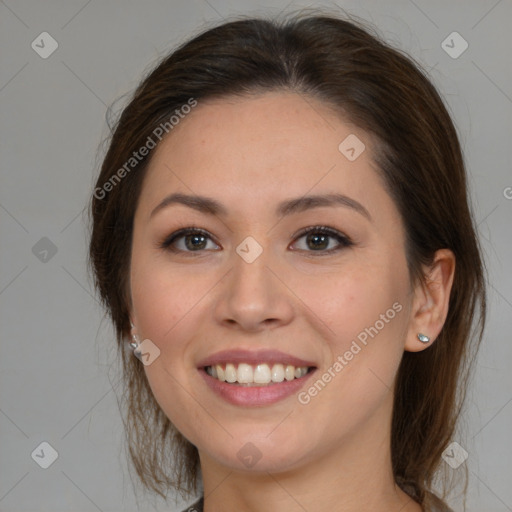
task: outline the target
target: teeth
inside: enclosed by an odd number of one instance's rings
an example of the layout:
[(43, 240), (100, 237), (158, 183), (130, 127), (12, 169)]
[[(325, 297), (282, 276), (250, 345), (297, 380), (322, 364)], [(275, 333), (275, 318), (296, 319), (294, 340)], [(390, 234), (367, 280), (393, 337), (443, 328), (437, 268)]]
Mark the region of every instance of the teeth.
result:
[(231, 383), (233, 383), (237, 381), (237, 372), (235, 366), (232, 364), (227, 364), (225, 370), (225, 378), (226, 382)]
[(271, 376), (271, 380), (274, 382), (278, 383), (284, 381), (285, 376), (285, 372), (284, 368), (282, 364), (276, 364), (272, 366)]
[(292, 365), (275, 364), (271, 366), (265, 363), (254, 366), (244, 363), (236, 365), (228, 362), (225, 366), (221, 365), (210, 366), (206, 367), (206, 371), (210, 376), (229, 383), (237, 383), (241, 385), (264, 385), (272, 383), (279, 383), (285, 380), (290, 381), (305, 376), (308, 372), (308, 367), (296, 367)]
[(253, 382), (258, 383), (267, 384), (271, 382), (271, 370), (267, 364), (260, 364), (255, 367), (253, 378)]
[(237, 377), (237, 381), (240, 383), (249, 383), (254, 382), (253, 379), (253, 370), (251, 366), (247, 364), (238, 364)]

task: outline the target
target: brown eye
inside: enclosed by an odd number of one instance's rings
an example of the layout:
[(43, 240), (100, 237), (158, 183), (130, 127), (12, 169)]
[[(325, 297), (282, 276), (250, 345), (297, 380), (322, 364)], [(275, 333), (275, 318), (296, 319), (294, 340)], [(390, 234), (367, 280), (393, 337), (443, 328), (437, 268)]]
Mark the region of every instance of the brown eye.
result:
[(211, 247), (208, 247), (208, 240), (212, 240), (210, 236), (206, 231), (196, 228), (184, 228), (172, 234), (164, 240), (160, 246), (161, 248), (177, 252), (196, 252), (204, 250), (211, 250)]
[(352, 241), (347, 237), (336, 230), (323, 226), (314, 226), (304, 230), (298, 235), (297, 239), (305, 238), (305, 247), (297, 249), (309, 252), (317, 252), (321, 253), (320, 255), (333, 253), (345, 247), (353, 245)]
[[(312, 253), (318, 253), (319, 256), (324, 255), (328, 255), (350, 246), (354, 245), (350, 239), (336, 230), (325, 226), (315, 226), (304, 229), (294, 240), (299, 240), (305, 237), (305, 246), (296, 250)], [(189, 253), (199, 253), (206, 250), (216, 250), (220, 247), (213, 242), (211, 235), (202, 229), (189, 227), (176, 231), (166, 238), (159, 246), (160, 248), (174, 252)], [(207, 244), (211, 242), (210, 246)]]

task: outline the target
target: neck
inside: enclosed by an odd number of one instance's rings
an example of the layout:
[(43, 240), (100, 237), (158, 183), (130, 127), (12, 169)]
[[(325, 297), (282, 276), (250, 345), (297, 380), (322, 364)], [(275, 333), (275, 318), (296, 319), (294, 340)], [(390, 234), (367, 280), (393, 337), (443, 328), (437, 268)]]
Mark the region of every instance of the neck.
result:
[(324, 453), (317, 453), (294, 468), (283, 471), (237, 471), (222, 465), (204, 453), (200, 452), (201, 465), (205, 499), (204, 512), (228, 512), (242, 510), (249, 512), (261, 512), (271, 510), (285, 510), (289, 512), (319, 511), (354, 512), (364, 510), (383, 512), (398, 510), (402, 512), (421, 512), (421, 507), (395, 485), (391, 463), (390, 441), (391, 421), (389, 407), (383, 407), (381, 412), (363, 427), (343, 438), (335, 449), (330, 448)]

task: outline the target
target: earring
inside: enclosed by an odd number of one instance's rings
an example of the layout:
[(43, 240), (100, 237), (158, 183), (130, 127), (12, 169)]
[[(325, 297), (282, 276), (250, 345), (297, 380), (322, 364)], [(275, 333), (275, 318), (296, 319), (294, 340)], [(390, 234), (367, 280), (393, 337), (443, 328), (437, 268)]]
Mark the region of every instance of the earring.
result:
[(140, 343), (140, 341), (139, 337), (135, 334), (136, 335), (132, 335), (132, 342), (130, 342), (130, 345), (134, 350), (137, 349)]
[(430, 337), (424, 334), (420, 333), (418, 333), (417, 336), (418, 340), (422, 342), (423, 343), (428, 343), (430, 341)]
[(140, 344), (140, 339), (136, 332), (135, 331), (135, 327), (133, 323), (131, 323), (131, 326), (132, 342), (130, 342), (130, 346), (135, 350), (137, 349)]

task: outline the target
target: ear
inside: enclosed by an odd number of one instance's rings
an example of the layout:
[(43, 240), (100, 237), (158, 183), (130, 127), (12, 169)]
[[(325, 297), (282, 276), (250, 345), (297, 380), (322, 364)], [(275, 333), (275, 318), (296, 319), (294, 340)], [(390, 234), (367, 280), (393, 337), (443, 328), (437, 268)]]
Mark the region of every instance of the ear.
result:
[(136, 317), (132, 301), (131, 296), (128, 292), (127, 297), (127, 312), (129, 317), (130, 327), (133, 330), (137, 323), (135, 317)]
[(135, 317), (136, 317), (135, 313), (131, 305), (129, 305), (128, 310), (129, 321), (130, 323), (131, 335), (135, 334), (137, 331), (137, 322)]
[[(453, 282), (455, 270), (455, 257), (452, 251), (448, 249), (441, 249), (435, 252), (434, 260), (430, 268), (426, 269), (426, 278), (424, 283), (418, 283), (415, 287), (409, 329), (404, 347), (406, 351), (415, 352), (426, 349), (435, 341), (441, 330), (448, 314), (450, 294)], [(431, 339), (428, 343), (422, 343), (417, 336), (419, 332), (426, 335)]]

